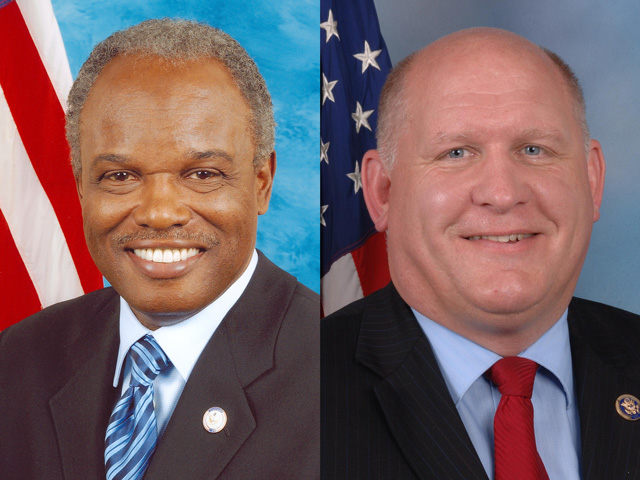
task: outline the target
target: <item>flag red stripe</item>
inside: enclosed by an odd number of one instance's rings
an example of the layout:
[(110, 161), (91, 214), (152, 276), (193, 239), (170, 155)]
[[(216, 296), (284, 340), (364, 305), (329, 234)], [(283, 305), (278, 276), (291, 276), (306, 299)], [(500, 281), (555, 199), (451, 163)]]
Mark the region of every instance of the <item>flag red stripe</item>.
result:
[(355, 264), (364, 296), (366, 296), (375, 291), (387, 285), (390, 281), (390, 277), (387, 259), (386, 239), (384, 233), (378, 232), (367, 239), (363, 246), (351, 253)]
[(41, 304), (27, 271), (23, 263), (3, 214), (0, 210), (0, 248), (2, 252), (0, 256), (0, 282), (2, 286), (0, 290), (0, 331), (5, 328), (40, 310)]
[[(102, 284), (101, 277), (90, 256), (84, 240), (80, 206), (75, 193), (75, 184), (69, 160), (69, 150), (64, 133), (64, 113), (17, 4), (13, 2), (0, 10), (0, 30), (3, 34), (4, 41), (0, 42), (0, 83), (23, 143), (39, 179), (54, 209), (68, 245), (85, 292), (101, 288)], [(46, 235), (46, 231), (39, 234)]]

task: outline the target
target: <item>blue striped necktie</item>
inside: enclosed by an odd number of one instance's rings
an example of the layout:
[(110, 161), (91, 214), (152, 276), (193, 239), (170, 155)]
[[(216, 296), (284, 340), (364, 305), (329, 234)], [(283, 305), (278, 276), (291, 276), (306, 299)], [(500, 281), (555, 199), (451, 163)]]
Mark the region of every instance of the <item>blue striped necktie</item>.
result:
[(171, 365), (170, 361), (152, 336), (146, 335), (132, 346), (128, 354), (132, 364), (130, 385), (114, 408), (106, 433), (105, 444), (105, 462), (108, 480), (135, 480), (143, 477), (157, 442), (157, 428), (153, 402), (153, 381), (161, 371)]

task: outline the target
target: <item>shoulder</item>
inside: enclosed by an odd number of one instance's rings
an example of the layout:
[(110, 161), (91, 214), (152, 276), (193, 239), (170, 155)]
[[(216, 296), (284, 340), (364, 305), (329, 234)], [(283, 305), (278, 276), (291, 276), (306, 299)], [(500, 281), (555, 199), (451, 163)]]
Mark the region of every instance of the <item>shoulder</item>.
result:
[[(295, 361), (285, 361), (286, 365), (305, 363), (319, 361), (319, 326), (320, 312), (319, 295), (298, 282), (296, 278), (278, 267), (266, 258), (262, 253), (258, 251), (259, 259), (256, 270), (242, 295), (224, 319), (225, 328), (231, 333), (237, 345), (243, 345), (243, 354), (249, 351), (249, 356), (241, 362), (251, 362), (254, 355), (252, 342), (257, 341), (261, 346), (272, 345), (277, 356), (284, 356)], [(252, 326), (251, 332), (247, 332), (247, 324)], [(250, 325), (247, 319), (257, 319)]]
[(61, 351), (93, 332), (99, 336), (101, 331), (95, 327), (102, 324), (106, 327), (107, 319), (111, 317), (116, 318), (119, 310), (119, 297), (112, 287), (95, 291), (77, 298), (55, 304), (9, 327), (0, 333), (0, 370), (4, 361), (15, 362), (17, 358), (43, 358), (49, 355), (54, 359), (57, 351)]
[(53, 334), (73, 328), (78, 324), (82, 325), (88, 323), (86, 318), (94, 316), (105, 310), (110, 310), (118, 305), (119, 296), (111, 286), (79, 297), (52, 305), (1, 331), (4, 342), (8, 338), (17, 338), (39, 334)]
[(359, 333), (364, 317), (370, 314), (393, 316), (388, 310), (390, 305), (394, 301), (393, 296), (394, 290), (391, 284), (386, 287), (375, 292), (363, 298), (353, 302), (340, 309), (324, 318), (321, 323), (322, 341), (324, 346), (325, 342), (331, 343), (337, 337), (356, 339)]
[(584, 328), (596, 330), (602, 329), (607, 331), (632, 332), (635, 334), (640, 334), (640, 315), (612, 306), (593, 301), (574, 297), (569, 306), (569, 317), (571, 322)]
[(347, 306), (324, 319), (321, 324), (321, 333), (322, 363), (330, 368), (331, 363), (338, 365), (347, 362), (359, 369), (364, 368), (382, 377), (389, 375), (406, 360), (421, 339), (426, 342), (426, 338), (411, 309), (403, 299), (393, 284), (389, 282), (387, 286)]
[[(320, 304), (318, 295), (300, 283), (296, 282), (289, 298), (273, 308), (275, 314), (271, 318), (275, 321), (279, 316), (282, 320), (278, 328), (278, 348), (287, 348), (297, 352), (303, 356), (307, 355), (319, 362), (319, 338)], [(278, 308), (281, 312), (275, 313)]]
[(351, 303), (346, 306), (322, 319), (321, 324), (321, 342), (323, 355), (332, 356), (341, 351), (355, 351), (358, 338), (366, 307), (368, 302), (367, 297)]
[[(356, 360), (360, 346), (361, 337), (369, 337), (366, 332), (370, 329), (376, 330), (381, 326), (381, 330), (388, 331), (389, 327), (393, 330), (396, 319), (394, 314), (389, 312), (390, 294), (389, 290), (394, 288), (390, 285), (348, 305), (322, 319), (320, 331), (320, 340), (322, 353), (321, 358), (326, 383), (336, 381), (339, 376), (327, 375), (331, 371), (344, 370), (354, 368), (359, 370), (363, 367)], [(375, 321), (377, 317), (384, 317), (383, 325)]]
[(319, 295), (304, 285), (296, 281), (296, 285), (294, 290), (288, 310), (294, 310), (302, 314), (313, 316), (317, 319), (319, 319), (320, 313), (320, 304)]
[[(295, 286), (286, 304), (282, 303), (280, 307), (280, 312), (271, 317), (273, 328), (277, 329), (277, 338), (275, 348), (276, 362), (285, 365), (292, 372), (297, 372), (301, 376), (308, 375), (319, 367), (320, 357), (319, 327), (320, 317), (320, 305), (318, 295), (300, 283), (295, 282)], [(282, 318), (279, 323), (277, 318)], [(312, 382), (316, 380), (308, 380)]]
[(247, 288), (247, 297), (259, 296), (271, 309), (284, 312), (289, 316), (293, 315), (312, 319), (317, 326), (320, 313), (320, 304), (319, 295), (299, 282), (296, 278), (270, 261), (262, 252), (258, 251), (259, 259), (255, 274)]
[(640, 315), (611, 306), (588, 300), (577, 298), (573, 298), (569, 306), (568, 322), (571, 335), (575, 341), (579, 340), (587, 343), (597, 353), (603, 358), (624, 363), (637, 363), (640, 359)]

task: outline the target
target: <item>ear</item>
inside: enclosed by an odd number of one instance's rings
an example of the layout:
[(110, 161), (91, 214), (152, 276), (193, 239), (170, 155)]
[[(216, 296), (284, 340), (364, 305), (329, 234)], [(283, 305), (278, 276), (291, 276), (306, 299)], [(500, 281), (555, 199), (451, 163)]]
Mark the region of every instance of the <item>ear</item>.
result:
[(590, 149), (587, 161), (588, 175), (594, 209), (593, 220), (595, 223), (600, 217), (600, 208), (602, 200), (605, 178), (606, 165), (600, 143), (596, 140), (591, 140)]
[(377, 231), (382, 232), (386, 231), (388, 226), (388, 219), (389, 201), (391, 182), (390, 177), (390, 173), (381, 158), (377, 150), (370, 150), (365, 153), (362, 161), (361, 174), (365, 201), (370, 215), (375, 225)]
[(262, 166), (257, 169), (256, 174), (256, 196), (259, 216), (267, 212), (271, 195), (273, 181), (276, 169), (276, 152), (273, 150), (268, 159), (264, 162)]

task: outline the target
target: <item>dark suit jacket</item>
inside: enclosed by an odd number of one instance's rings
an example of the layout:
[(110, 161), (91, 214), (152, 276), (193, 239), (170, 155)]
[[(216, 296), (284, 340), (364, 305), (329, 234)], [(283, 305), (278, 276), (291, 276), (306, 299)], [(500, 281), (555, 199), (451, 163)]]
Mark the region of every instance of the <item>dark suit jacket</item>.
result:
[[(319, 303), (317, 295), (260, 255), (256, 272), (239, 300), (226, 316), (199, 358), (152, 458), (145, 479), (313, 479), (319, 476)], [(120, 393), (112, 385), (119, 340), (119, 297), (113, 289), (108, 288), (48, 308), (4, 331), (0, 336), (0, 478), (10, 480), (46, 479), (89, 480), (104, 478), (104, 437), (110, 413)], [(215, 434), (206, 432), (202, 424), (204, 412), (212, 406), (222, 407), (229, 417), (225, 430)]]
[[(485, 472), (451, 398), (428, 341), (409, 307), (391, 285), (349, 306), (323, 320), (321, 329), (322, 361), (321, 374), (322, 416), (322, 479), (379, 479), (488, 480)], [(640, 422), (624, 420), (616, 413), (615, 402), (621, 394), (630, 394), (640, 398), (640, 316), (594, 302), (574, 298), (570, 304), (568, 319), (582, 442), (582, 475), (584, 480), (640, 479)]]

